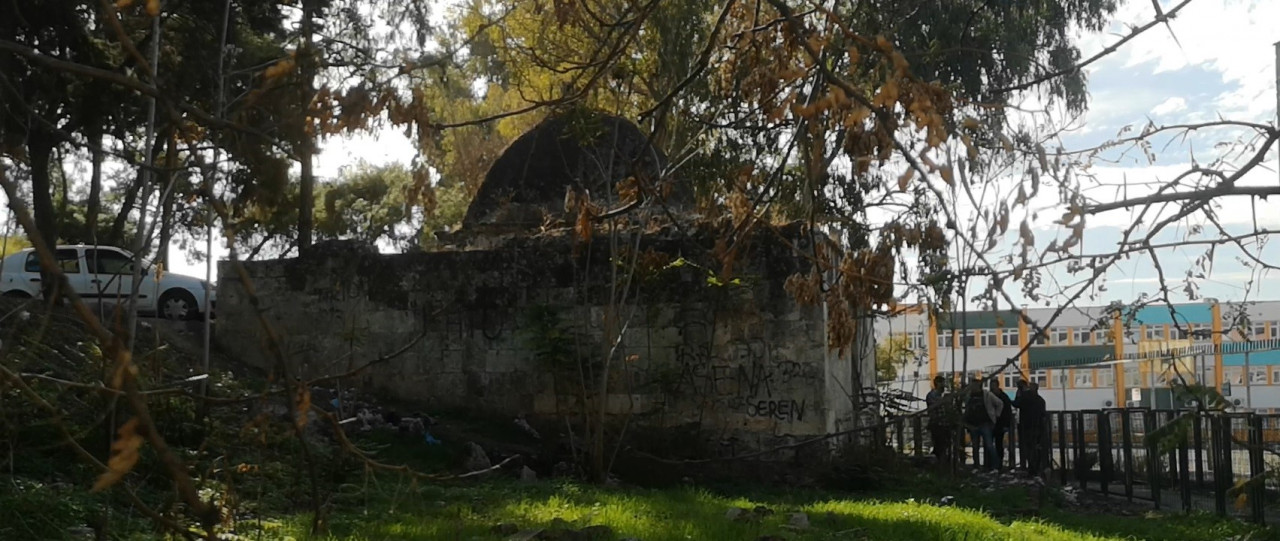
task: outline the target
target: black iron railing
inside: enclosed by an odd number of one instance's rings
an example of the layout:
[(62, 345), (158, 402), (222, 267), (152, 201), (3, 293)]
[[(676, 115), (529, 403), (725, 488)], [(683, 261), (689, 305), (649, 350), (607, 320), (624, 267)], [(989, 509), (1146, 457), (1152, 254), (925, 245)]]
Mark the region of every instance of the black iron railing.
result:
[[(1148, 501), (1156, 508), (1209, 511), (1263, 523), (1280, 496), (1280, 414), (1129, 408), (1047, 412), (1039, 445), (1027, 447), (1015, 425), (1005, 438), (1004, 469), (1026, 468), (1032, 449), (1040, 451), (1045, 471), (1058, 483), (1134, 501)], [(933, 453), (933, 439), (927, 415), (909, 415), (892, 419), (885, 437), (900, 453), (920, 457)], [(963, 429), (955, 428), (951, 433), (953, 460), (958, 464), (975, 464), (973, 450)]]

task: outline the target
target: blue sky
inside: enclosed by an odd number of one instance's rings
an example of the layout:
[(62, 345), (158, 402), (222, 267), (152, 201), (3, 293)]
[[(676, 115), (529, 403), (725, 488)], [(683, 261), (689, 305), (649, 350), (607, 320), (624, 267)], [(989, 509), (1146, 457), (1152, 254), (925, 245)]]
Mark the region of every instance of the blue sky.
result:
[[(1088, 69), (1090, 108), (1075, 131), (1061, 138), (1067, 150), (1093, 147), (1115, 137), (1122, 126), (1165, 125), (1204, 122), (1220, 118), (1274, 125), (1277, 99), (1274, 42), (1280, 41), (1280, 2), (1273, 0), (1194, 1), (1168, 27), (1155, 27)], [(1192, 159), (1203, 166), (1224, 152), (1214, 145), (1239, 138), (1244, 129), (1201, 130), (1185, 139), (1168, 137), (1154, 139), (1154, 164), (1137, 154), (1101, 153), (1117, 162), (1095, 164), (1098, 190), (1091, 193), (1100, 201), (1117, 197), (1113, 185), (1126, 184), (1132, 197), (1150, 191), (1143, 183), (1168, 181), (1192, 166)], [(1200, 282), (1199, 294), (1226, 300), (1280, 299), (1279, 277), (1240, 263), (1245, 254), (1232, 246), (1215, 250), (1212, 272)], [(1217, 216), (1231, 235), (1280, 226), (1280, 201), (1258, 202), (1243, 197), (1220, 200)], [(1132, 300), (1143, 293), (1156, 294), (1158, 273), (1148, 257), (1136, 257), (1117, 266), (1107, 276), (1108, 286), (1098, 300)], [(1083, 36), (1080, 41), (1086, 57), (1125, 34), (1129, 25), (1141, 25), (1155, 16), (1151, 2), (1127, 2), (1107, 32)], [(1113, 251), (1123, 228), (1134, 222), (1133, 212), (1115, 211), (1090, 219), (1083, 243), (1084, 253)], [(1166, 277), (1179, 282), (1205, 247), (1160, 251)], [(1274, 149), (1260, 168), (1243, 180), (1247, 184), (1274, 184), (1280, 181)], [(1266, 264), (1280, 264), (1280, 248), (1270, 244), (1249, 250)], [(1160, 235), (1160, 241), (1177, 241), (1193, 223), (1211, 225), (1194, 218)], [(1061, 231), (1042, 219), (1037, 230), (1038, 245)], [(1166, 11), (1176, 2), (1161, 1)], [(1066, 280), (1066, 272), (1055, 273)]]

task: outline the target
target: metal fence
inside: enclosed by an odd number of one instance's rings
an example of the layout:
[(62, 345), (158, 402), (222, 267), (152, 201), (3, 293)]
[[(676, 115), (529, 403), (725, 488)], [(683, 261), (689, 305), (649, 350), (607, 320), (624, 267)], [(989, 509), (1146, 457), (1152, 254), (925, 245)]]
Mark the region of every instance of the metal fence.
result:
[[(1157, 509), (1213, 511), (1222, 516), (1233, 516), (1263, 524), (1280, 501), (1280, 477), (1269, 472), (1280, 472), (1280, 414), (1205, 412), (1133, 408), (1048, 412), (1044, 427), (1046, 431), (1040, 449), (1046, 458), (1047, 473), (1060, 483), (1110, 495), (1149, 502)], [(926, 456), (934, 449), (927, 416), (911, 415), (891, 419), (886, 440), (899, 452), (914, 456)], [(1008, 468), (1026, 467), (1026, 457), (1020, 450), (1020, 435), (1015, 426), (1005, 439), (1004, 466)], [(957, 462), (976, 463), (964, 430), (952, 432), (952, 455)]]

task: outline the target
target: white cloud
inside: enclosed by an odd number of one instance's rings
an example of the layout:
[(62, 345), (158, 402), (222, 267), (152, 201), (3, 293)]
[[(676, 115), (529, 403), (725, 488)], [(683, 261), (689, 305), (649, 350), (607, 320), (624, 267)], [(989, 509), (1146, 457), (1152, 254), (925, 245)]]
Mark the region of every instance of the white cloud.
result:
[[(1129, 200), (1152, 194), (1155, 190), (1194, 167), (1189, 163), (1126, 167), (1108, 166), (1093, 167), (1090, 172), (1096, 177), (1085, 191), (1085, 195), (1098, 202)], [(1257, 200), (1247, 197), (1220, 197), (1214, 200), (1216, 218), (1221, 225), (1255, 225), (1260, 228), (1280, 228), (1280, 200)], [(1136, 221), (1144, 208), (1136, 207), (1098, 214), (1090, 218), (1089, 226), (1106, 226), (1127, 227)], [(1268, 160), (1242, 177), (1236, 185), (1253, 186), (1274, 185), (1277, 173), (1276, 160)], [(1145, 223), (1152, 224), (1181, 210), (1180, 203), (1167, 205), (1152, 205), (1142, 218)], [(1182, 222), (1195, 225), (1208, 225), (1208, 221), (1202, 213), (1196, 213)], [(1204, 186), (1217, 185), (1217, 180), (1205, 183), (1194, 177), (1188, 178)], [(1188, 184), (1184, 191), (1194, 189)], [(1052, 227), (1047, 222), (1038, 225)]]
[(362, 160), (374, 166), (399, 162), (407, 165), (418, 153), (413, 143), (400, 129), (384, 129), (375, 133), (331, 138), (323, 143), (315, 161), (315, 173), (319, 178), (330, 179), (339, 176), (344, 168), (354, 165)]
[[(1163, 25), (1150, 29), (1120, 49), (1114, 62), (1128, 69), (1150, 66), (1151, 75), (1197, 66), (1220, 74), (1222, 86), (1212, 105), (1223, 115), (1273, 116), (1275, 108), (1274, 90), (1275, 56), (1273, 44), (1280, 37), (1273, 22), (1280, 19), (1280, 3), (1273, 0), (1224, 0), (1192, 3), (1185, 7), (1167, 27)], [(1080, 42), (1086, 57), (1129, 33), (1131, 28), (1154, 20), (1155, 11), (1149, 2), (1132, 1), (1123, 5), (1111, 27), (1104, 33), (1083, 36)], [(1164, 10), (1171, 9), (1176, 2), (1165, 0), (1160, 2)]]
[(1180, 97), (1171, 97), (1151, 109), (1151, 114), (1155, 116), (1163, 116), (1182, 111), (1188, 108), (1186, 100)]

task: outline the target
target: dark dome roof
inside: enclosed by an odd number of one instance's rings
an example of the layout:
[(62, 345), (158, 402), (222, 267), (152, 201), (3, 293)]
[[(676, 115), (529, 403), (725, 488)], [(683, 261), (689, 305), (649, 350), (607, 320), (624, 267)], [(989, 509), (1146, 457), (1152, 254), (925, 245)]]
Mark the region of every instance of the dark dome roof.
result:
[[(616, 205), (615, 184), (631, 176), (643, 177), (654, 183), (660, 179), (667, 158), (648, 142), (647, 136), (633, 123), (623, 118), (589, 110), (576, 109), (549, 117), (513, 142), (492, 165), (464, 217), (462, 227), (463, 231), (496, 228), (507, 230), (539, 227), (547, 217), (564, 217), (566, 192), (571, 189), (589, 193), (593, 201), (606, 206)], [(692, 201), (691, 191), (677, 184), (659, 192), (667, 194), (666, 202), (676, 207), (687, 207)]]

